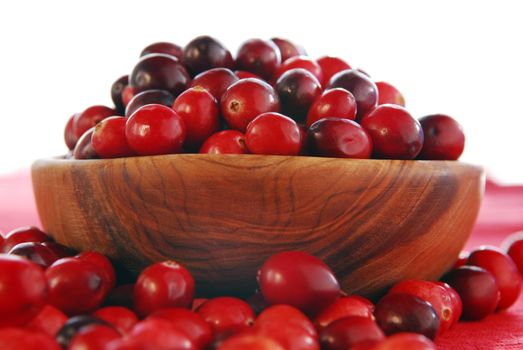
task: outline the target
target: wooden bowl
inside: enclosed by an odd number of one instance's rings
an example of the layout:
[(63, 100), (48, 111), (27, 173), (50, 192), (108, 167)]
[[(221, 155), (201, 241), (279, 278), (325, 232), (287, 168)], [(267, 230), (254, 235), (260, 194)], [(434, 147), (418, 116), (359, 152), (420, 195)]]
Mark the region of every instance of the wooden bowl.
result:
[(183, 154), (106, 160), (83, 160), (45, 159), (36, 161), (32, 168), (34, 192), (42, 225), (58, 242), (80, 250), (97, 250), (122, 263), (136, 273), (152, 262), (173, 259), (185, 265), (195, 277), (201, 295), (231, 294), (244, 295), (252, 292), (256, 285), (256, 272), (268, 256), (284, 250), (302, 250), (320, 257), (332, 268), (346, 292), (372, 296), (399, 280), (409, 278), (436, 279), (451, 267), (468, 238), (478, 213), (484, 186), (484, 177), (482, 168), (458, 162), (442, 161), (354, 160), (329, 158), (241, 155), (208, 155)]

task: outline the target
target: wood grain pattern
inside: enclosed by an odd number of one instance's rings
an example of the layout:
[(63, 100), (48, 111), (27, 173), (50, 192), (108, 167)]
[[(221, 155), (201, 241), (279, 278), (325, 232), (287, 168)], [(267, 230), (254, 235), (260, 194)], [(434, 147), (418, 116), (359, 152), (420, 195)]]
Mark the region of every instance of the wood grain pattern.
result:
[(202, 295), (228, 294), (245, 295), (254, 291), (256, 272), (266, 258), (276, 252), (287, 250), (303, 250), (322, 258), (331, 266), (347, 292), (373, 296), (400, 279), (413, 278), (435, 279), (450, 268), (468, 238), (478, 213), (484, 186), (484, 176), (481, 168), (459, 162), (427, 161), (357, 160), (323, 158), (243, 155), (168, 155), (163, 156), (81, 161), (57, 159), (46, 159), (35, 162), (32, 171), (35, 198), (43, 226), (59, 242), (80, 250), (99, 250), (137, 272), (155, 260), (176, 259), (194, 274)]

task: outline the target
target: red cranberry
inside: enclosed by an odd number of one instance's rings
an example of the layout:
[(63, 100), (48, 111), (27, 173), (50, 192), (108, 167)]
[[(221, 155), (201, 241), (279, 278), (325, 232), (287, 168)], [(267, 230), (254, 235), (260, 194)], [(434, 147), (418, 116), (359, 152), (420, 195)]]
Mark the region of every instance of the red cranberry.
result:
[(25, 259), (15, 256), (0, 254), (0, 327), (19, 326), (23, 326), (40, 312), (45, 304), (47, 296), (47, 291), (45, 277), (41, 267)]
[(375, 82), (378, 89), (378, 105), (387, 104), (392, 104), (399, 105), (405, 107), (405, 100), (402, 94), (392, 85), (386, 82)]
[(73, 131), (76, 138), (78, 139), (89, 129), (95, 126), (99, 122), (104, 119), (108, 117), (116, 115), (116, 111), (106, 106), (96, 105), (97, 106), (92, 106), (86, 109), (82, 112), (76, 115), (73, 122)]
[(21, 227), (11, 231), (6, 234), (5, 239), (3, 243), (3, 252), (7, 252), (11, 250), (15, 246), (20, 243), (32, 242), (39, 243), (43, 242), (50, 241), (50, 237), (45, 233), (39, 229), (35, 227), (31, 226), (32, 227)]
[(257, 39), (252, 39), (243, 43), (239, 49), (236, 60), (236, 67), (241, 70), (251, 72), (261, 77), (266, 80), (270, 80), (275, 73), (281, 62), (281, 54), (279, 48), (274, 42)]
[(217, 350), (247, 350), (245, 349), (254, 350), (284, 350), (284, 348), (275, 341), (270, 338), (269, 336), (265, 336), (256, 334), (243, 334), (243, 333), (227, 339), (218, 346)]
[(500, 299), (496, 310), (503, 310), (509, 307), (515, 303), (520, 295), (521, 287), (521, 278), (518, 269), (510, 257), (497, 248), (493, 247), (480, 247), (479, 249), (472, 251), (467, 264), (480, 267), (490, 272), (494, 277), (500, 292)]
[(437, 114), (424, 117), (419, 120), (425, 137), (422, 150), (419, 155), (419, 159), (442, 160), (457, 160), (463, 152), (465, 140), (465, 136), (462, 128), (460, 124), (452, 118), (446, 115)]
[(247, 147), (251, 153), (257, 154), (274, 155), (298, 155), (302, 146), (302, 142), (300, 130), (295, 121), (281, 114), (269, 112), (260, 115), (250, 122), (245, 133)]
[(95, 159), (99, 157), (96, 152), (92, 146), (92, 136), (94, 132), (94, 126), (92, 128), (86, 131), (80, 138), (77, 143), (73, 152), (73, 159)]
[(500, 295), (498, 286), (494, 277), (490, 272), (482, 268), (474, 266), (463, 266), (450, 272), (445, 278), (445, 282), (449, 284), (459, 295), (461, 299), (463, 308), (462, 316), (464, 319), (477, 320), (484, 318), (495, 311), (499, 301)]
[(151, 265), (141, 272), (135, 285), (134, 292), (134, 297), (135, 309), (139, 315), (143, 317), (161, 309), (169, 307), (190, 307), (193, 299), (195, 285), (194, 280), (189, 271), (179, 264), (173, 261), (166, 261)]
[(45, 246), (41, 243), (29, 242), (18, 244), (11, 249), (8, 254), (20, 256), (29, 260), (45, 268), (51, 265), (55, 261), (59, 258), (52, 250)]
[(166, 106), (171, 107), (174, 102), (175, 98), (170, 92), (163, 90), (147, 90), (134, 95), (133, 97), (129, 102), (125, 110), (125, 116), (129, 117), (138, 109), (143, 106), (150, 104), (158, 104)]
[(45, 305), (42, 309), (25, 327), (27, 329), (36, 332), (42, 332), (54, 337), (57, 333), (63, 326), (66, 322), (68, 318), (65, 314), (56, 308), (50, 305)]
[(55, 335), (56, 340), (63, 348), (67, 348), (74, 337), (79, 332), (85, 328), (95, 325), (100, 325), (109, 326), (109, 324), (102, 320), (96, 317), (87, 315), (78, 316), (72, 317), (66, 321), (66, 322)]
[(135, 89), (132, 88), (132, 86), (128, 85), (123, 89), (122, 94), (122, 102), (124, 106), (125, 108), (133, 97), (136, 93)]
[(140, 322), (136, 325), (127, 339), (135, 347), (127, 347), (115, 348), (118, 349), (131, 349), (135, 350), (150, 349), (150, 350), (154, 349), (165, 350), (169, 349), (184, 350), (195, 350), (199, 349), (190, 339), (188, 335), (187, 335), (170, 322), (162, 319), (147, 319), (147, 320)]
[(135, 94), (147, 90), (156, 89), (165, 90), (176, 96), (186, 89), (190, 83), (191, 79), (184, 66), (173, 56), (162, 54), (150, 54), (141, 58), (134, 68), (129, 77), (129, 82)]
[(98, 156), (102, 158), (112, 158), (132, 156), (134, 153), (129, 146), (125, 134), (125, 128), (127, 119), (123, 117), (110, 117), (103, 120), (94, 127), (93, 133), (91, 139), (91, 143), (92, 147)]
[(240, 79), (229, 69), (225, 68), (215, 68), (201, 73), (195, 77), (191, 84), (191, 87), (200, 87), (208, 91), (214, 96), (219, 103), (223, 94), (229, 86)]
[(279, 99), (277, 94), (271, 86), (265, 82), (258, 79), (241, 79), (229, 87), (223, 95), (221, 101), (221, 110), (224, 117), (230, 127), (244, 132), (249, 122), (259, 115), (266, 112), (279, 112), (280, 108)]
[(280, 98), (281, 110), (285, 115), (288, 115), (298, 122), (304, 122), (308, 111), (315, 99), (320, 96), (322, 91), (321, 86), (317, 79), (309, 72), (307, 70), (300, 68), (288, 70), (277, 80), (275, 88)]
[(372, 348), (372, 350), (406, 350), (404, 349), (413, 350), (437, 350), (436, 345), (432, 341), (428, 339), (424, 336), (419, 334), (409, 333), (398, 333), (389, 337)]
[(382, 298), (376, 306), (375, 313), (376, 321), (384, 332), (388, 335), (400, 332), (412, 332), (422, 334), (431, 339), (434, 339), (438, 333), (438, 329), (440, 322), (437, 314), (432, 306), (427, 302), (413, 295), (401, 293), (389, 294)]
[(520, 272), (520, 274), (523, 274), (523, 231), (512, 234), (506, 238), (502, 244), (502, 246), (508, 255), (510, 256)]
[(2, 350), (24, 350), (28, 349), (49, 350), (60, 350), (60, 346), (56, 343), (52, 337), (44, 333), (37, 332), (16, 328), (7, 327), (9, 328), (0, 328), (0, 342)]
[(286, 71), (297, 68), (302, 68), (308, 71), (316, 77), (320, 83), (323, 79), (323, 74), (321, 68), (317, 62), (310, 58), (305, 56), (294, 56), (284, 61), (277, 70), (273, 80), (277, 81)]
[(306, 313), (313, 314), (323, 309), (336, 300), (340, 292), (339, 284), (330, 268), (318, 258), (303, 252), (293, 251), (288, 251), (273, 255), (265, 261), (258, 273), (258, 281), (262, 294), (267, 301), (272, 304), (287, 304), (295, 307)]
[(196, 311), (199, 307), (209, 300), (208, 298), (194, 298), (193, 301), (191, 308), (192, 311)]
[(133, 301), (134, 293), (134, 283), (130, 283), (128, 284), (120, 285), (111, 290), (104, 301), (104, 305), (109, 306), (120, 306), (128, 308), (133, 308), (134, 304), (134, 299)]
[(130, 332), (134, 326), (138, 323), (138, 318), (134, 312), (129, 309), (125, 307), (117, 306), (110, 306), (108, 307), (100, 308), (93, 313), (93, 316), (97, 317), (111, 325), (123, 334)]
[(64, 138), (66, 145), (67, 146), (69, 150), (73, 150), (78, 140), (78, 136), (77, 138), (73, 131), (74, 119), (76, 118), (77, 114), (73, 114), (68, 120), (68, 121), (64, 130)]
[(315, 122), (324, 118), (331, 117), (355, 120), (356, 118), (357, 105), (354, 96), (347, 90), (340, 88), (336, 88), (334, 89), (326, 90), (323, 94), (314, 101), (309, 110), (307, 115), (306, 122), (307, 127), (309, 127)]
[(249, 328), (254, 323), (255, 315), (249, 304), (240, 299), (232, 297), (219, 297), (208, 300), (197, 309), (197, 312), (213, 329), (215, 337), (227, 337), (245, 330)]
[(339, 319), (350, 316), (366, 317), (372, 320), (373, 318), (373, 313), (374, 305), (369, 301), (370, 305), (364, 301), (355, 296), (348, 296), (339, 298), (320, 312), (314, 319), (315, 328), (320, 332), (330, 324)]
[(452, 320), (452, 325), (458, 322), (461, 317), (462, 312), (462, 308), (463, 308), (461, 299), (458, 293), (451, 286), (446, 283), (437, 281), (439, 282), (434, 282), (437, 284), (441, 286), (446, 289), (446, 290), (449, 295), (451, 301), (452, 315), (453, 315)]
[(207, 138), (218, 130), (220, 126), (219, 117), (219, 108), (216, 100), (211, 93), (202, 88), (190, 88), (177, 97), (172, 107), (177, 114), (181, 117), (184, 122), (186, 129), (185, 147), (191, 149), (198, 149)]
[(234, 73), (239, 79), (243, 79), (252, 78), (263, 80), (262, 78), (255, 74), (250, 72), (238, 70), (237, 69)]
[(234, 61), (230, 52), (217, 40), (209, 36), (199, 36), (187, 44), (184, 49), (183, 63), (185, 64), (193, 76), (201, 72), (214, 68), (223, 67), (231, 69), (234, 65)]
[(59, 258), (69, 257), (75, 255), (76, 251), (61, 244), (54, 242), (43, 242), (42, 245), (47, 247)]
[(272, 38), (271, 40), (278, 48), (280, 52), (281, 56), (281, 62), (285, 62), (288, 58), (301, 55), (302, 54), (298, 47), (290, 41), (286, 39), (280, 38)]
[(367, 317), (355, 316), (348, 316), (335, 321), (320, 332), (320, 340), (321, 348), (325, 350), (344, 350), (349, 349), (353, 346), (364, 341), (379, 341), (385, 338), (385, 336), (383, 332), (373, 320)]
[(88, 262), (97, 268), (97, 274), (103, 278), (104, 282), (104, 286), (106, 286), (107, 292), (112, 289), (113, 289), (116, 283), (116, 276), (114, 268), (111, 262), (107, 257), (100, 253), (93, 251), (87, 251), (83, 252), (75, 257), (79, 259)]
[(125, 110), (125, 106), (122, 99), (122, 95), (123, 91), (128, 85), (129, 81), (129, 77), (128, 75), (124, 75), (118, 79), (112, 84), (111, 89), (111, 96), (112, 100), (115, 105), (116, 109), (120, 115), (124, 115), (123, 114)]
[(350, 65), (340, 58), (336, 57), (328, 56), (323, 56), (316, 61), (321, 68), (323, 75), (323, 80), (320, 82), (323, 87), (327, 86), (330, 80), (335, 74), (344, 70), (351, 69)]
[(167, 42), (157, 42), (149, 45), (142, 50), (140, 57), (142, 57), (151, 54), (165, 54), (170, 55), (175, 57), (179, 60), (182, 60), (183, 56), (183, 49), (179, 46), (173, 43)]
[(349, 69), (336, 73), (329, 82), (327, 88), (344, 88), (353, 94), (357, 103), (357, 118), (359, 120), (366, 115), (377, 106), (378, 96), (378, 90), (374, 82), (366, 75), (355, 69)]
[(111, 327), (100, 325), (90, 325), (80, 330), (72, 339), (67, 349), (70, 350), (95, 350), (104, 349), (107, 344), (112, 341), (120, 338), (121, 336), (118, 331)]
[(414, 159), (420, 151), (423, 145), (424, 136), (419, 122), (414, 118), (410, 114), (407, 110), (400, 106), (388, 104), (379, 106), (361, 120), (361, 124), (371, 136), (374, 147), (374, 155), (379, 158), (394, 159)]
[(125, 132), (129, 146), (139, 155), (156, 155), (161, 154), (176, 153), (180, 151), (185, 139), (186, 131), (186, 127), (181, 117), (172, 109), (162, 105), (154, 104), (150, 104), (140, 108), (127, 120)]
[(453, 268), (458, 268), (466, 264), (468, 260), (468, 258), (470, 254), (468, 251), (461, 251), (456, 261), (453, 266)]
[(239, 131), (233, 130), (226, 130), (218, 132), (212, 135), (205, 141), (200, 149), (200, 153), (215, 154), (242, 154), (249, 153), (246, 144), (245, 135)]

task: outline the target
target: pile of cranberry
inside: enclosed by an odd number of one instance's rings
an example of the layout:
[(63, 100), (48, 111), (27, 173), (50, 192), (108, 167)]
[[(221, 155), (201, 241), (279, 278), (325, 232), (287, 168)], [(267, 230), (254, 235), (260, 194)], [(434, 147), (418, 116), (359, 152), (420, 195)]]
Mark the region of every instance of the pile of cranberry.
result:
[(114, 108), (99, 105), (90, 107), (70, 118), (65, 129), (65, 141), (74, 159), (108, 158), (179, 153), (291, 155), (308, 155), (351, 158), (420, 159), (457, 160), (464, 149), (464, 136), (461, 126), (451, 117), (439, 114), (426, 116), (417, 121), (406, 109), (403, 95), (393, 86), (385, 82), (374, 82), (367, 73), (359, 69), (352, 69), (342, 58), (325, 56), (315, 60), (307, 56), (302, 48), (285, 39), (275, 38), (268, 40), (253, 39), (242, 43), (235, 60), (223, 44), (210, 36), (199, 36), (182, 48), (176, 44), (163, 42), (153, 44), (143, 49), (140, 59), (129, 76), (123, 76), (112, 85), (111, 92)]
[(78, 350), (177, 350), (217, 349), (222, 350), (389, 350), (394, 349), (427, 350), (436, 348), (432, 340), (446, 331), (461, 319), (478, 320), (509, 308), (519, 297), (523, 267), (523, 233), (508, 238), (503, 250), (493, 247), (482, 247), (461, 256), (454, 267), (441, 281), (405, 280), (394, 285), (376, 304), (363, 297), (344, 293), (332, 271), (320, 260), (306, 253), (295, 251), (281, 252), (268, 258), (257, 273), (259, 290), (247, 299), (225, 296), (208, 299), (195, 298), (195, 281), (187, 269), (173, 260), (152, 264), (141, 272), (138, 277), (130, 276), (97, 251), (77, 253), (51, 240), (49, 236), (33, 226), (14, 230), (0, 240), (0, 296), (0, 347), (4, 350), (34, 349), (47, 350), (63, 349)]

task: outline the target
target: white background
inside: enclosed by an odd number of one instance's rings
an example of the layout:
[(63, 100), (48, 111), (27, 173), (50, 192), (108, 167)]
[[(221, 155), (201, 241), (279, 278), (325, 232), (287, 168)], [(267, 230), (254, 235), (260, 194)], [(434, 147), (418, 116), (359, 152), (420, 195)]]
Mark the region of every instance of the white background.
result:
[(286, 37), (304, 46), (312, 57), (328, 54), (343, 57), (353, 66), (363, 68), (375, 79), (389, 81), (400, 89), (406, 98), (408, 108), (416, 117), (439, 112), (452, 115), (464, 125), (467, 138), (466, 151), (461, 160), (485, 165), (492, 177), (505, 182), (523, 182), (523, 116), (521, 102), (523, 75), (523, 19), (516, 1), (361, 1), (357, 2), (341, 1), (288, 2), (284, 1), (143, 1), (136, 3), (129, 1), (1, 1), (0, 11), (0, 174), (29, 166), (34, 159), (66, 153), (63, 141), (63, 128), (69, 116), (93, 104), (111, 104), (109, 89), (115, 78), (130, 72), (142, 48), (154, 41), (170, 41), (183, 45), (197, 35), (210, 34), (218, 38), (234, 53), (243, 40), (255, 37), (268, 38), (275, 36)]

